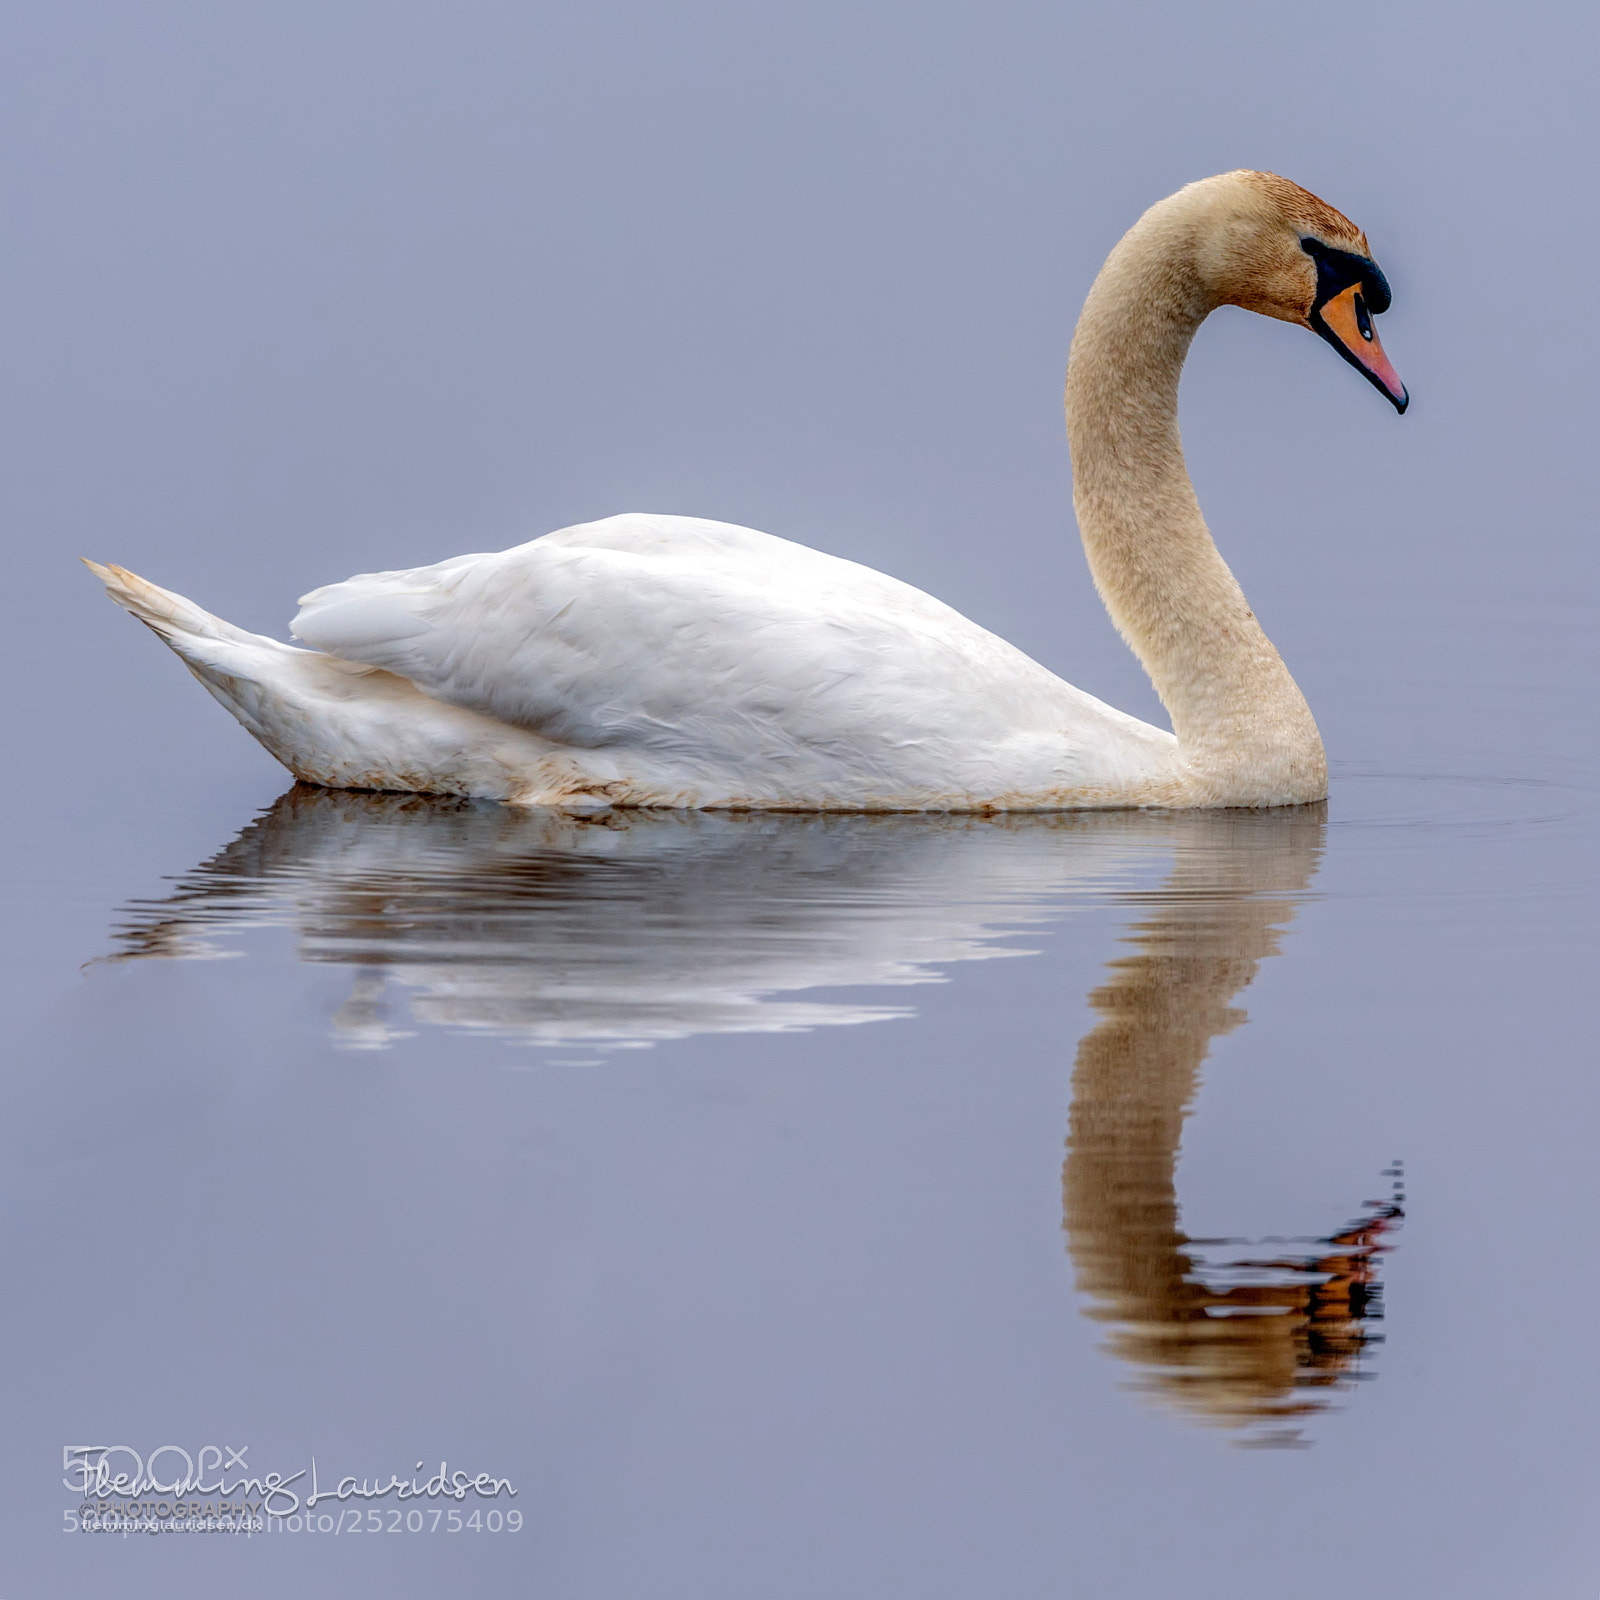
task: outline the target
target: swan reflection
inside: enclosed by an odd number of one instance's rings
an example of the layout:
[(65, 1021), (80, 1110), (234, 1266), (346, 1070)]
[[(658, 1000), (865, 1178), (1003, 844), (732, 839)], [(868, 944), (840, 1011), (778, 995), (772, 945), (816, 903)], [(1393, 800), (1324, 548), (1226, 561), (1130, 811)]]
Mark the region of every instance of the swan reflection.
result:
[[(1021, 953), (1010, 936), (1059, 917), (1063, 895), (1086, 892), (1134, 908), (1129, 947), (1089, 999), (1101, 1018), (1079, 1045), (1062, 1192), (1066, 1240), (1091, 1316), (1111, 1324), (1109, 1349), (1139, 1372), (1139, 1386), (1188, 1416), (1240, 1430), (1241, 1443), (1299, 1443), (1295, 1425), (1359, 1375), (1381, 1308), (1376, 1261), (1399, 1215), (1399, 1194), (1317, 1239), (1261, 1243), (1191, 1239), (1182, 1230), (1174, 1180), (1181, 1135), (1212, 1041), (1246, 1020), (1235, 1004), (1306, 897), (1323, 847), (1324, 807), (1257, 813), (1082, 813), (985, 818), (946, 816), (789, 816), (755, 813), (617, 812), (581, 817), (442, 798), (295, 788), (160, 901), (135, 904), (117, 935), (120, 958), (227, 956), (232, 936), (255, 927), (293, 928), (302, 960), (350, 965), (353, 987), (332, 1022), (339, 1043), (380, 1049), (415, 1026), (467, 1029), (537, 1045), (638, 1046), (705, 1033), (778, 1032), (906, 1017), (910, 1006), (800, 994), (941, 982), (952, 963)], [(1145, 888), (1153, 855), (1171, 860), (1165, 885)], [(409, 1001), (409, 1019), (388, 1016), (396, 991)]]
[(1376, 1260), (1402, 1212), (1399, 1166), (1389, 1170), (1395, 1192), (1322, 1239), (1268, 1240), (1239, 1256), (1247, 1241), (1190, 1239), (1180, 1228), (1175, 1176), (1182, 1126), (1200, 1085), (1200, 1069), (1214, 1039), (1242, 1025), (1247, 1015), (1231, 1004), (1272, 954), (1310, 884), (1323, 848), (1324, 806), (1261, 814), (1231, 813), (1179, 819), (1172, 869), (1161, 891), (1117, 897), (1138, 907), (1128, 941), (1136, 952), (1111, 962), (1109, 979), (1089, 996), (1101, 1019), (1078, 1046), (1063, 1184), (1064, 1225), (1080, 1288), (1091, 1299), (1090, 1315), (1113, 1325), (1108, 1347), (1140, 1372), (1139, 1386), (1196, 1419), (1249, 1430), (1239, 1443), (1289, 1445), (1303, 1442), (1292, 1422), (1326, 1406), (1327, 1392), (1362, 1376), (1361, 1358), (1382, 1312)]
[(231, 955), (229, 937), (254, 927), (287, 926), (297, 931), (301, 959), (355, 967), (351, 995), (334, 1019), (335, 1038), (345, 1046), (379, 1048), (405, 1034), (384, 1017), (387, 984), (407, 990), (413, 1023), (475, 1030), (530, 1044), (637, 1045), (707, 1033), (789, 1031), (910, 1016), (911, 1008), (874, 1001), (791, 998), (800, 990), (895, 987), (942, 981), (949, 963), (1026, 953), (1003, 941), (1019, 927), (1051, 921), (1050, 894), (1124, 878), (1147, 858), (1149, 846), (1116, 827), (1114, 813), (1006, 818), (625, 811), (583, 817), (446, 798), (294, 788), (161, 901), (135, 903), (118, 935), (120, 957)]

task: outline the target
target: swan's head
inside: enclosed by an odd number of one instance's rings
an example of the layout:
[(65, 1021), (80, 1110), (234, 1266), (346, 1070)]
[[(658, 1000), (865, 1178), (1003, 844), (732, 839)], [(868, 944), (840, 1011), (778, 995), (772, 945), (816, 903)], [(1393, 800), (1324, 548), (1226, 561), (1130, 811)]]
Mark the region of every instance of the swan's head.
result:
[(1372, 258), (1365, 234), (1340, 213), (1300, 186), (1273, 174), (1241, 170), (1192, 185), (1186, 193), (1202, 203), (1206, 219), (1196, 232), (1196, 260), (1201, 276), (1218, 301), (1308, 327), (1334, 347), (1403, 413), (1408, 403), (1407, 391), (1380, 344), (1372, 319), (1391, 304), (1387, 279)]

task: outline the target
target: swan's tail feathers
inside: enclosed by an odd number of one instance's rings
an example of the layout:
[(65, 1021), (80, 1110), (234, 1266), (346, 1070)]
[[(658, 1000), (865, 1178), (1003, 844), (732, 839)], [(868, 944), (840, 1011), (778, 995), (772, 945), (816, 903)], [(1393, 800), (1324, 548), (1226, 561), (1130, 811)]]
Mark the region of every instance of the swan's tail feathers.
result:
[(185, 598), (156, 586), (119, 566), (84, 562), (105, 585), (109, 597), (156, 633), (178, 655), (201, 684), (275, 756), (299, 775), (297, 747), (306, 689), (316, 687), (316, 666), (329, 665), (328, 659), (240, 629), (208, 613)]
[(110, 598), (150, 628), (188, 659), (192, 659), (181, 641), (210, 641), (237, 644), (256, 644), (259, 638), (212, 615), (181, 596), (161, 588), (116, 565), (103, 565), (84, 558), (84, 563), (103, 583)]
[(532, 735), (431, 699), (408, 681), (376, 667), (293, 646), (242, 630), (120, 567), (86, 562), (113, 600), (153, 630), (182, 659), (192, 674), (272, 755), (303, 781), (328, 787), (469, 794), (501, 799), (522, 793), (532, 781), (549, 784), (541, 774), (552, 747)]

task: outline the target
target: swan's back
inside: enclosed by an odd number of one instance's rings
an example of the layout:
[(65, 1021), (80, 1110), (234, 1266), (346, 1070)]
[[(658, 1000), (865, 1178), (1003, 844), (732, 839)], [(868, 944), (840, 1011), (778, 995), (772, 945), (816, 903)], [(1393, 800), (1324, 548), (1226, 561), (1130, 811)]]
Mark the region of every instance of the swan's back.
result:
[(433, 697), (592, 756), (599, 767), (661, 790), (697, 796), (660, 803), (886, 805), (1046, 804), (1048, 793), (1071, 790), (1087, 799), (1173, 760), (1172, 739), (1061, 681), (1018, 650), (923, 592), (874, 570), (749, 529), (693, 518), (629, 514), (562, 530), (504, 552), (460, 557), (424, 568), (360, 576), (306, 595), (293, 632), (317, 650), (399, 674)]

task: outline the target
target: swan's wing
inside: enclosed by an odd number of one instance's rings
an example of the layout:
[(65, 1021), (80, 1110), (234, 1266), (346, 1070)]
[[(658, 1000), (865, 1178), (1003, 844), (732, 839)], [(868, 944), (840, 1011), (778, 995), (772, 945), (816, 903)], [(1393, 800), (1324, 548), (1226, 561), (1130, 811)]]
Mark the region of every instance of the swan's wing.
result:
[(1158, 733), (1070, 687), (1005, 642), (913, 587), (867, 568), (750, 530), (694, 519), (629, 514), (561, 531), (503, 553), (460, 557), (426, 568), (356, 577), (305, 596), (293, 632), (318, 650), (400, 674), (439, 700), (485, 714), (562, 745), (597, 750), (622, 747), (703, 769), (710, 762), (763, 768), (820, 761), (904, 780), (908, 761), (951, 779), (950, 765), (990, 739), (1082, 737), (1088, 745), (1125, 732), (1137, 742)]

